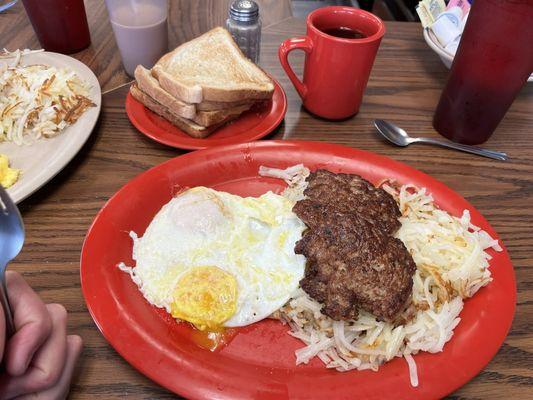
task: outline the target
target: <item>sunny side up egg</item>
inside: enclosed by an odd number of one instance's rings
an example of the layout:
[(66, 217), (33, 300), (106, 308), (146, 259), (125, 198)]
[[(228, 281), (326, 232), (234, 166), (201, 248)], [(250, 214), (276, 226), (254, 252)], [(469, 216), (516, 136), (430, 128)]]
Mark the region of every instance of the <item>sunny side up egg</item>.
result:
[(203, 187), (196, 187), (181, 193), (164, 206), (153, 219), (142, 237), (138, 238), (133, 232), (133, 258), (137, 264), (130, 273), (146, 299), (155, 306), (165, 308), (173, 317), (190, 322), (202, 330), (216, 331), (226, 327), (237, 327), (251, 324), (267, 317), (286, 303), (304, 275), (305, 257), (294, 253), (294, 245), (301, 237), (306, 225), (291, 211), (294, 203), (285, 197), (269, 192), (257, 198), (249, 197), (245, 198)]

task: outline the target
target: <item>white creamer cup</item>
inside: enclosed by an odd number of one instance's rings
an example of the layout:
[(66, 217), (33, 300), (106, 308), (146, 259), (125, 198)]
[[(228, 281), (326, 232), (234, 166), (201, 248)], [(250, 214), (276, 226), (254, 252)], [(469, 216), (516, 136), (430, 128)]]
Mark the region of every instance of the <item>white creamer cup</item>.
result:
[(457, 38), (450, 42), (445, 46), (445, 50), (449, 53), (455, 56), (456, 53), (460, 42), (461, 36), (458, 36)]
[(461, 22), (461, 26), (460, 27), (461, 31), (464, 31), (465, 26), (469, 15), (469, 11), (463, 18)]
[(449, 18), (445, 17), (439, 17), (431, 26), (432, 31), (442, 46), (445, 47), (454, 40), (461, 35), (461, 31)]
[(440, 14), (439, 13), (438, 19), (445, 18), (449, 19), (456, 27), (461, 29), (462, 25), (463, 16), (463, 12), (461, 8), (457, 6), (453, 7), (452, 7), (448, 10)]

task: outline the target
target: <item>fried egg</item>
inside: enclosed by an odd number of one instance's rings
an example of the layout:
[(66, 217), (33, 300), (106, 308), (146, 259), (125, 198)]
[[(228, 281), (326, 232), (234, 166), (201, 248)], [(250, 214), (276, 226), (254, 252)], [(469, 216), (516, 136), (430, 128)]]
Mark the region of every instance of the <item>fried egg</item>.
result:
[(306, 225), (291, 211), (294, 203), (285, 197), (269, 192), (257, 198), (249, 197), (245, 198), (203, 187), (196, 187), (181, 193), (163, 206), (151, 222), (142, 237), (137, 237), (132, 231), (133, 245), (133, 258), (137, 264), (129, 272), (148, 302), (164, 309), (177, 319), (188, 321), (201, 330), (217, 331), (226, 327), (245, 326), (265, 318), (284, 305), (304, 275), (305, 257), (294, 253), (294, 245), (301, 237)]

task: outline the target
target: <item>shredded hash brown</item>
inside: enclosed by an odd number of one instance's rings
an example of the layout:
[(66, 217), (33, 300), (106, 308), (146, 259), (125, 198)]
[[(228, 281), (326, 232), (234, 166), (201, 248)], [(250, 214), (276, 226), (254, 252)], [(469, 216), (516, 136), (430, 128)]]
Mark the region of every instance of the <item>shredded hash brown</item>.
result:
[(89, 97), (89, 86), (73, 71), (67, 68), (58, 68), (42, 64), (22, 65), (23, 55), (30, 53), (18, 51), (11, 53), (5, 52), (0, 58), (7, 61), (0, 60), (0, 142), (5, 141), (13, 142), (19, 145), (32, 143), (41, 138), (48, 138), (58, 135), (66, 126), (74, 124), (86, 110), (95, 105)]

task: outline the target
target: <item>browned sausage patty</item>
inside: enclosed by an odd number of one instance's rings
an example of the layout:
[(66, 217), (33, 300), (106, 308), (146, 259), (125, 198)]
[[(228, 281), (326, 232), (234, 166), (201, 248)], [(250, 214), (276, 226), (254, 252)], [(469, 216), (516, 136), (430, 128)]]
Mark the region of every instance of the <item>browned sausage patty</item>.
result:
[(335, 320), (357, 319), (359, 308), (372, 313), (382, 320), (392, 320), (402, 309), (411, 293), (412, 287), (412, 276), (416, 269), (414, 261), (402, 242), (392, 236), (400, 226), (398, 206), (392, 196), (357, 175), (349, 174), (337, 174), (324, 170), (317, 170), (308, 177), (308, 186), (304, 193), (307, 197), (295, 205), (293, 210), (306, 224), (308, 228), (295, 248), (295, 253), (306, 255), (307, 263), (304, 277), (299, 284), (313, 299), (324, 304), (322, 312)]

